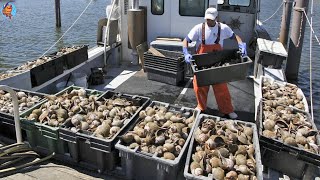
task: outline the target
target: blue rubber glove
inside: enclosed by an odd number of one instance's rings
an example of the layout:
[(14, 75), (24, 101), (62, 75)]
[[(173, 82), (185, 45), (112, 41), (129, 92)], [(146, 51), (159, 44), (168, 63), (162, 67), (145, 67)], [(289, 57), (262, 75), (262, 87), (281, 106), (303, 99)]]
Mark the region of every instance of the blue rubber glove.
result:
[(241, 55), (242, 57), (247, 56), (246, 43), (240, 43), (239, 45), (239, 49), (241, 53)]
[(192, 57), (191, 53), (190, 55), (187, 48), (185, 47), (183, 47), (183, 51), (185, 58), (185, 62), (189, 64), (192, 62), (190, 62), (192, 58)]

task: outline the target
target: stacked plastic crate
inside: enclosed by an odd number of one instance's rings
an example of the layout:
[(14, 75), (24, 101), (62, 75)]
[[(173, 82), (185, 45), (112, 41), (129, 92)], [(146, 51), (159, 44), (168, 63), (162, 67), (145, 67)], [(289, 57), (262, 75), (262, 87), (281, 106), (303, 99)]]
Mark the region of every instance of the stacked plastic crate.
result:
[(157, 56), (147, 51), (144, 55), (144, 68), (147, 73), (147, 75), (148, 79), (174, 85), (178, 85), (180, 83), (184, 81), (185, 69), (185, 64), (183, 60), (183, 55), (181, 52), (169, 51), (165, 50), (157, 49), (163, 56)]

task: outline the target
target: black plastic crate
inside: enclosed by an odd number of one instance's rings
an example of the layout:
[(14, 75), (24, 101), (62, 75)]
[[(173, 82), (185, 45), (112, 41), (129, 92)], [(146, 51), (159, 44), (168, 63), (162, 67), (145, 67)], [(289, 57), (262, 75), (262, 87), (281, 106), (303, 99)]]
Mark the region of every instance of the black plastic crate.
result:
[[(253, 130), (253, 137), (252, 141), (255, 149), (256, 172), (256, 176), (258, 180), (262, 180), (263, 178), (263, 169), (261, 161), (260, 149), (259, 144), (259, 140), (256, 125), (253, 123), (236, 120), (232, 120), (235, 122), (243, 124), (252, 128)], [(194, 133), (193, 134), (190, 143), (185, 164), (184, 173), (185, 178), (189, 180), (191, 179), (194, 180), (202, 180), (213, 179), (213, 178), (212, 174), (208, 174), (208, 176), (197, 176), (193, 175), (190, 171), (190, 166), (192, 158), (192, 155), (195, 150), (196, 146), (195, 147), (196, 143)], [(196, 122), (194, 126), (194, 130), (195, 129), (200, 126), (202, 122), (206, 119), (212, 119), (216, 121), (222, 121), (227, 120), (222, 118), (205, 114), (201, 114)]]
[(106, 91), (97, 101), (110, 98), (115, 97), (125, 98), (131, 100), (135, 103), (140, 106), (127, 122), (128, 123), (123, 125), (118, 133), (114, 135), (111, 139), (103, 139), (93, 136), (92, 132), (80, 130), (76, 133), (71, 131), (70, 128), (73, 126), (70, 121), (66, 121), (66, 123), (60, 128), (59, 135), (62, 140), (67, 143), (68, 147), (69, 158), (71, 158), (73, 162), (77, 162), (82, 166), (86, 168), (94, 169), (101, 173), (106, 172), (108, 173), (113, 170), (118, 166), (120, 166), (120, 159), (118, 155), (118, 151), (114, 147), (119, 138), (122, 134), (126, 132), (127, 127), (138, 117), (139, 112), (143, 109), (150, 103), (150, 99), (145, 97), (140, 96), (117, 93), (110, 91)]
[[(195, 116), (195, 120), (188, 136), (183, 147), (182, 148), (179, 156), (174, 159), (176, 160), (168, 160), (158, 157), (157, 154), (145, 153), (138, 150), (138, 148), (133, 149), (129, 149), (122, 140), (118, 141), (115, 147), (119, 150), (119, 154), (121, 158), (122, 167), (124, 172), (127, 179), (156, 179), (163, 180), (180, 179), (181, 174), (179, 174), (183, 169), (187, 151), (189, 143), (200, 113), (200, 111), (193, 109), (185, 107), (172, 105), (167, 103), (157, 101), (153, 101), (148, 107), (152, 107), (155, 105), (159, 106), (163, 106), (167, 108), (169, 112), (181, 112), (182, 114), (186, 113), (192, 116), (193, 115)], [(137, 117), (133, 122), (128, 129), (128, 131), (132, 130), (141, 120), (141, 119)]]
[[(262, 108), (263, 102), (261, 101), (258, 108), (257, 119), (256, 124), (257, 122), (258, 133), (260, 142), (262, 161), (263, 165), (276, 170), (291, 177), (303, 179), (305, 174), (308, 169), (317, 169), (314, 173), (315, 177), (320, 175), (320, 171), (318, 168), (320, 165), (320, 155), (306, 151), (297, 147), (291, 146), (284, 143), (278, 140), (266, 137), (262, 134), (263, 130), (263, 110)], [(293, 108), (292, 110), (303, 114), (307, 116), (307, 118), (312, 125), (312, 126), (316, 131), (317, 129), (313, 121), (312, 122), (308, 112), (303, 111)], [(320, 145), (320, 136), (319, 133), (316, 137), (317, 144)], [(289, 106), (285, 108), (290, 108)]]
[(155, 58), (159, 58), (159, 60), (170, 61), (172, 62), (183, 61), (183, 53), (181, 52), (175, 51), (171, 51), (160, 49), (155, 49), (164, 55), (166, 57), (156, 56), (152, 54), (152, 53), (148, 51), (144, 53), (144, 57), (145, 56), (148, 58), (152, 57)]
[(173, 64), (157, 61), (149, 62), (151, 61), (145, 61), (144, 66), (146, 68), (151, 67), (155, 67), (159, 69), (165, 70), (170, 69), (173, 71), (177, 71), (182, 70), (185, 68), (185, 64), (186, 63), (182, 62), (178, 64)]
[(144, 60), (149, 63), (157, 63), (168, 64), (174, 66), (178, 66), (182, 63), (184, 62), (182, 58), (184, 58), (183, 57), (178, 59), (167, 59), (170, 57), (163, 57), (155, 56), (151, 54), (152, 55), (146, 55), (144, 56), (148, 59)]
[[(246, 79), (248, 70), (250, 65), (253, 61), (248, 57), (243, 57), (243, 62), (234, 64), (232, 64), (225, 66), (212, 67), (207, 69), (204, 69), (200, 70), (197, 64), (197, 60), (192, 60), (191, 63), (192, 69), (194, 73), (194, 75), (196, 75), (198, 86), (207, 86), (209, 85), (235, 81)], [(205, 65), (205, 60), (202, 64), (200, 65)]]
[[(12, 140), (14, 141), (16, 140), (16, 136), (15, 125), (14, 120), (1, 117), (0, 124), (0, 132), (1, 136), (7, 138), (8, 140)], [(22, 138), (23, 141), (26, 141), (27, 139), (26, 131), (25, 130), (21, 128)], [(22, 126), (21, 124), (24, 122), (20, 121), (20, 125)], [(3, 142), (6, 143), (11, 143), (9, 142)]]
[(241, 60), (239, 61), (243, 60), (238, 50), (234, 49), (230, 49), (232, 50), (225, 50), (212, 52), (206, 53), (197, 54), (192, 56), (192, 58), (195, 62), (198, 68), (206, 67), (208, 68), (215, 65), (218, 62), (222, 62), (222, 63), (230, 61), (232, 59)]
[(87, 45), (83, 45), (81, 46), (77, 46), (80, 48), (69, 53), (63, 55), (63, 56), (67, 69), (70, 69), (88, 60), (88, 47)]
[(177, 72), (182, 70), (184, 69), (179, 69), (179, 70), (175, 68), (166, 67), (157, 65), (153, 65), (147, 64), (149, 65), (144, 65), (145, 70), (146, 69), (151, 68), (162, 70), (174, 72)]
[(178, 84), (185, 82), (184, 73), (185, 75), (184, 70), (178, 71), (178, 72), (163, 70), (158, 69), (154, 68), (145, 68), (146, 73), (147, 71), (147, 76), (148, 80), (152, 80), (165, 83), (167, 84), (176, 85), (180, 85)]
[(165, 57), (156, 56), (151, 53), (148, 51), (144, 53), (144, 56), (145, 64), (152, 64), (163, 65), (169, 67), (180, 69), (184, 67), (184, 57), (182, 53), (181, 52), (169, 51), (160, 49), (156, 49), (165, 56)]
[[(16, 139), (15, 124), (14, 119), (14, 115), (12, 114), (5, 113), (0, 111), (0, 130), (1, 128), (0, 133), (1, 135), (10, 139)], [(36, 92), (33, 92), (21, 89), (12, 88), (14, 91), (19, 92), (19, 91), (24, 92), (28, 95), (30, 95), (35, 96), (35, 95), (40, 97), (40, 101), (33, 106), (35, 106), (40, 103), (41, 103), (45, 100), (44, 98), (47, 94), (40, 93)], [(26, 139), (25, 133), (23, 131), (23, 139)], [(24, 114), (22, 113), (29, 110), (27, 109), (25, 111), (18, 113), (20, 114)], [(31, 106), (30, 108), (32, 108)]]
[[(45, 100), (45, 96), (47, 96), (47, 94), (36, 92), (26, 90), (22, 89), (12, 88), (15, 92), (21, 92), (19, 91), (26, 93), (28, 95), (36, 96), (40, 97), (40, 99), (39, 103), (41, 103)], [(0, 111), (0, 121), (2, 117), (6, 118), (10, 120), (14, 120), (14, 118), (13, 114), (11, 114), (5, 113)], [(19, 113), (21, 114), (25, 111), (21, 112)], [(24, 110), (27, 111), (28, 111), (28, 109)], [(37, 105), (36, 103), (35, 105)]]
[(49, 56), (53, 58), (53, 59), (45, 63), (35, 67), (31, 69), (30, 70), (31, 81), (32, 87), (34, 87), (38, 86), (59, 75), (63, 73), (64, 69), (64, 60), (63, 56), (59, 56), (57, 55), (55, 56)]

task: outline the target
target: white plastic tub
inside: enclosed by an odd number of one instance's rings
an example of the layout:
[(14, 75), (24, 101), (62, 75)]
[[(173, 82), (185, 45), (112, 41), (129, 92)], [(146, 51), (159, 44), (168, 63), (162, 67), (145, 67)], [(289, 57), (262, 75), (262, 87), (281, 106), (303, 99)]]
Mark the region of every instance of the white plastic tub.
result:
[(87, 75), (84, 73), (72, 73), (72, 81), (73, 81), (75, 86), (84, 87), (84, 88), (88, 88)]
[(63, 81), (56, 84), (57, 93), (58, 92), (59, 92), (66, 88), (67, 87), (74, 85), (75, 84), (71, 81), (70, 80), (67, 84), (67, 81)]

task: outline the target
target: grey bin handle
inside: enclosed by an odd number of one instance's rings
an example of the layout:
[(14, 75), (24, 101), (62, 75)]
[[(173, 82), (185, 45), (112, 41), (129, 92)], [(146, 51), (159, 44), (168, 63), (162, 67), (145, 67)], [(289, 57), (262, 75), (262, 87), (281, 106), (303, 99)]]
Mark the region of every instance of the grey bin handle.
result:
[(17, 143), (22, 143), (21, 127), (20, 124), (19, 110), (18, 105), (18, 99), (16, 93), (13, 89), (8, 86), (4, 85), (0, 85), (0, 90), (3, 90), (9, 92), (12, 98), (14, 111), (14, 117), (15, 127)]

